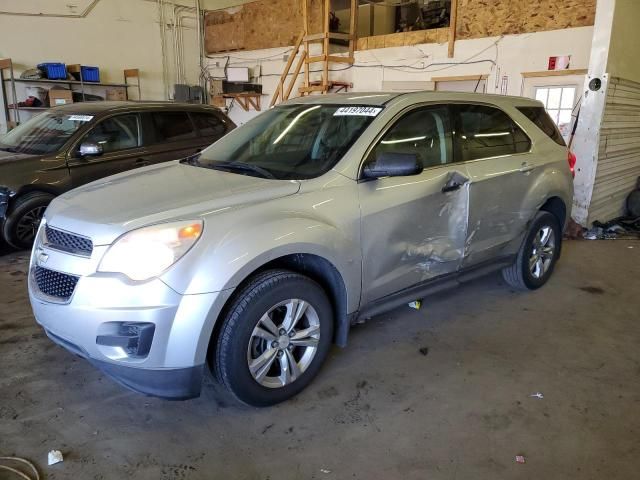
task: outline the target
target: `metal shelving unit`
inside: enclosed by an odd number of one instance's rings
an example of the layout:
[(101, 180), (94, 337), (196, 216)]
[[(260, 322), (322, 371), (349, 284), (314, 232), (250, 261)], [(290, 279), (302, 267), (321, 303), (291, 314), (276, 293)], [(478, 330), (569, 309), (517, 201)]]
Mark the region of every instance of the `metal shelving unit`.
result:
[[(62, 85), (67, 85), (69, 90), (82, 93), (84, 100), (85, 87), (95, 86), (111, 88), (123, 88), (125, 92), (125, 98), (129, 101), (129, 88), (136, 88), (138, 93), (137, 100), (141, 100), (141, 93), (139, 69), (128, 69), (124, 70), (124, 83), (89, 82), (81, 80), (60, 80), (38, 79), (29, 79), (15, 78), (11, 59), (0, 59), (0, 80), (4, 104), (5, 115), (10, 125), (15, 122), (16, 125), (20, 123), (20, 111), (42, 111), (51, 107), (21, 107), (17, 106), (18, 101), (15, 87), (17, 83), (33, 84)], [(13, 100), (11, 108), (6, 87), (7, 82), (10, 84), (10, 89)], [(9, 72), (8, 78), (5, 78), (5, 71)], [(74, 90), (74, 86), (79, 86), (80, 90)], [(13, 121), (10, 112), (14, 112)], [(131, 81), (135, 79), (135, 84)]]

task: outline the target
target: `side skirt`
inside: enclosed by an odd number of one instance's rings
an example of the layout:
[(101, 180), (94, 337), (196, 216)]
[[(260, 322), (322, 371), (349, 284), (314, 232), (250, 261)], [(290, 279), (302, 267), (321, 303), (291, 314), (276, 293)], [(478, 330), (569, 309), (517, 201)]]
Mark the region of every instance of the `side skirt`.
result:
[(475, 266), (420, 283), (371, 302), (363, 307), (351, 317), (351, 324), (356, 323), (360, 319), (366, 319), (387, 312), (417, 299), (421, 299), (458, 286), (462, 284), (490, 274), (503, 268), (513, 263), (516, 257), (514, 254), (485, 262)]

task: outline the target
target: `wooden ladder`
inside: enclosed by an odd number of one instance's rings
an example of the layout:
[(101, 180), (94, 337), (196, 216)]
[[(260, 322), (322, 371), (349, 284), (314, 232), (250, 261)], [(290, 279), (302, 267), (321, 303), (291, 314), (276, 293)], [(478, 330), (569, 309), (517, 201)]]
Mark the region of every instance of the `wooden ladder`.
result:
[[(303, 86), (299, 88), (300, 95), (307, 95), (316, 92), (327, 94), (333, 87), (348, 88), (344, 82), (331, 82), (329, 63), (341, 63), (354, 64), (354, 54), (357, 38), (357, 24), (358, 0), (350, 0), (350, 18), (349, 33), (330, 32), (330, 12), (331, 0), (321, 0), (323, 28), (322, 33), (309, 34), (310, 29), (309, 0), (301, 0), (304, 26), (303, 31), (298, 38), (286, 65), (271, 101), (270, 106), (274, 106), (279, 101), (284, 101), (288, 99), (296, 83), (301, 70), (304, 64), (304, 81)], [(347, 56), (330, 55), (330, 39), (349, 40), (349, 52)], [(322, 63), (322, 76), (320, 81), (310, 82), (310, 65), (314, 63)], [(322, 43), (322, 52), (318, 55), (310, 56), (310, 43)], [(298, 58), (292, 77), (287, 84), (291, 68), (296, 57)]]

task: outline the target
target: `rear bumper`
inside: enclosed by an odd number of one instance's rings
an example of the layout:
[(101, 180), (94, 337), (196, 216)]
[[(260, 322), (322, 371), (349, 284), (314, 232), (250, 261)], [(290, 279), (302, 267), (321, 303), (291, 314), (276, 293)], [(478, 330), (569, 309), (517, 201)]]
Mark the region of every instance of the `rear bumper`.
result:
[(136, 392), (172, 400), (183, 400), (198, 397), (201, 391), (201, 387), (204, 370), (204, 364), (185, 368), (165, 368), (159, 369), (137, 368), (102, 361), (91, 358), (84, 349), (75, 344), (56, 335), (45, 328), (45, 332), (51, 340), (69, 351), (86, 359), (95, 367), (121, 385)]

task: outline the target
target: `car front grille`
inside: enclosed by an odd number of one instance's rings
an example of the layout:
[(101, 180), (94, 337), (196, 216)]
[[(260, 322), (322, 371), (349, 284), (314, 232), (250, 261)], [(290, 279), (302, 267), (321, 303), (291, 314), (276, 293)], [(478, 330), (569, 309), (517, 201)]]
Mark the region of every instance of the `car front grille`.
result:
[(91, 256), (93, 249), (93, 242), (88, 238), (84, 237), (59, 230), (46, 225), (45, 230), (46, 240), (46, 244), (48, 247), (63, 251), (70, 253), (87, 256)]
[(79, 277), (54, 271), (36, 265), (33, 272), (34, 278), (39, 290), (45, 295), (63, 301), (68, 301), (72, 295), (78, 282)]

